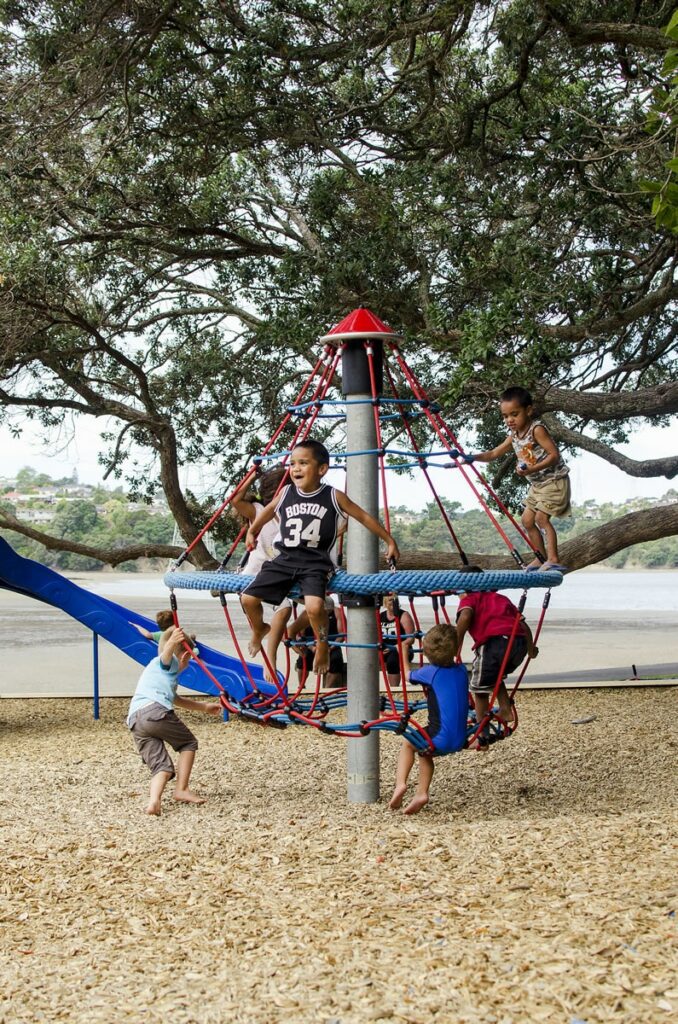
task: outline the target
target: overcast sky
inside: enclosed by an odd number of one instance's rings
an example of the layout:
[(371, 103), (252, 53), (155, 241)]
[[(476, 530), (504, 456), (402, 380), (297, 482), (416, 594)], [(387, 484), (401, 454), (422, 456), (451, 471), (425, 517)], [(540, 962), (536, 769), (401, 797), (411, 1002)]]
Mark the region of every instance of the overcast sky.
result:
[[(76, 427), (73, 441), (62, 450), (56, 451), (56, 445), (46, 446), (31, 428), (27, 427), (21, 440), (13, 438), (6, 427), (0, 427), (0, 449), (2, 453), (0, 476), (11, 476), (26, 465), (56, 478), (70, 475), (75, 468), (81, 482), (95, 484), (102, 480), (103, 472), (97, 461), (97, 454), (102, 448), (98, 432), (106, 427), (104, 421), (80, 420)], [(591, 498), (600, 503), (609, 501), (617, 502), (636, 497), (662, 496), (670, 487), (678, 487), (678, 481), (669, 481), (664, 478), (644, 479), (629, 476), (595, 456), (585, 454), (570, 461), (573, 499), (577, 505)], [(625, 453), (634, 459), (655, 458), (675, 453), (675, 422), (672, 428), (644, 427), (638, 430), (630, 444), (623, 447)], [(387, 487), (390, 506), (405, 505), (416, 510), (423, 508), (432, 498), (426, 481), (419, 477), (410, 480), (387, 473)], [(440, 469), (431, 471), (432, 480), (441, 495), (461, 502), (465, 508), (474, 508), (476, 500), (458, 472)], [(215, 485), (213, 471), (190, 468), (188, 483), (194, 492), (207, 491)], [(343, 488), (344, 474), (338, 471), (331, 474), (330, 482)]]

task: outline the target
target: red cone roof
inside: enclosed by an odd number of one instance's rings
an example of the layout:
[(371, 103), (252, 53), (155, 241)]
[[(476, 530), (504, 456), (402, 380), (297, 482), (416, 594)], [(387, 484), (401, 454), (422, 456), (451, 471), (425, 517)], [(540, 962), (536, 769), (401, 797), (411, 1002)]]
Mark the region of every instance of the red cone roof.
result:
[(398, 337), (392, 329), (385, 324), (373, 313), (365, 307), (360, 307), (352, 312), (319, 340), (330, 342), (349, 339), (389, 336), (393, 338)]

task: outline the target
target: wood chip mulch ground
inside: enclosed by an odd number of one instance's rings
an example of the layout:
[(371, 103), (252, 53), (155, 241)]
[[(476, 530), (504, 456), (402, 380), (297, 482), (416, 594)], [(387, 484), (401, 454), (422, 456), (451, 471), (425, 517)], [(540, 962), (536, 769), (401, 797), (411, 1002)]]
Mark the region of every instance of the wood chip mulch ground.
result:
[(387, 809), (399, 740), (386, 736), (381, 742), (383, 802), (350, 806), (345, 799), (345, 742), (299, 727), (282, 732), (181, 712), (201, 740), (192, 783), (210, 798), (204, 806), (176, 805), (168, 787), (161, 819), (142, 814), (149, 782), (123, 722), (127, 700), (103, 700), (101, 721), (92, 723), (89, 702), (76, 700), (5, 700), (0, 702), (3, 781), (0, 791), (0, 1022), (112, 1022), (361, 1024), (365, 1022), (520, 1024), (530, 1021), (637, 1024), (676, 1019), (678, 1000), (676, 944), (676, 720), (678, 689), (531, 691), (520, 699), (521, 725), (515, 736), (483, 754), (467, 752), (438, 762), (429, 808), (411, 819)]

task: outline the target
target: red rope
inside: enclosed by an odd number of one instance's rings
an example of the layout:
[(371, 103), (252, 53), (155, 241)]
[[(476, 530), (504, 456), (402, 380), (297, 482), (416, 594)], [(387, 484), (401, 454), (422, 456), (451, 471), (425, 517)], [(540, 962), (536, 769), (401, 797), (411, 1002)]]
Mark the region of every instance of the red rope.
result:
[[(316, 393), (311, 400), (315, 401), (323, 380), (326, 376), (333, 377), (338, 359), (338, 355), (332, 346), (326, 345), (309, 376), (301, 388), (292, 405), (300, 404), (319, 368), (323, 367), (319, 383), (316, 387)], [(202, 529), (182, 553), (176, 561), (177, 566), (182, 563), (214, 524), (232, 500), (235, 495), (246, 483), (251, 481), (257, 472), (256, 464), (246, 474), (232, 493), (227, 496)], [(293, 414), (293, 410), (289, 410), (262, 451), (260, 458), (268, 454), (277, 440), (285, 429)], [(333, 359), (329, 359), (330, 353), (335, 353)], [(317, 408), (313, 420), (317, 415)]]
[(494, 719), (503, 724), (506, 735), (514, 730), (492, 711), (493, 706), (506, 673), (506, 668), (522, 616), (522, 606), (524, 606), (525, 594), (521, 600), (521, 607), (517, 608), (509, 638), (489, 702), (489, 710), (477, 725), (476, 729), (467, 741), (467, 746), (471, 746), (481, 735), (486, 726)]
[[(551, 591), (548, 589), (544, 596), (540, 617), (533, 636), (533, 642), (535, 646), (541, 632), (546, 612), (550, 602)], [(512, 700), (523, 678), (530, 663), (533, 659), (528, 655), (521, 669), (521, 671), (509, 695)], [(514, 715), (517, 714), (514, 707)]]
[[(451, 453), (452, 448), (444, 434), (443, 429), (453, 437), (447, 426), (441, 418), (434, 415), (428, 407), (431, 403), (430, 399), (414, 377), (394, 343), (389, 343), (399, 365), (415, 396), (423, 403), (422, 407), (426, 416), (444, 447)], [(520, 566), (524, 568), (524, 560), (492, 512), (487, 503), (466, 473), (466, 467), (458, 466), (483, 509), (504, 541), (512, 556)], [(528, 544), (531, 550), (537, 552), (529, 538), (510, 515), (504, 506), (503, 509), (515, 527)], [(479, 480), (483, 482), (493, 498), (501, 505), (501, 503), (483, 476), (473, 467)], [(456, 451), (458, 446), (453, 442)]]
[[(463, 563), (468, 565), (468, 559), (460, 543), (449, 518), (426, 467), (425, 462), (425, 455), (422, 454), (412, 430), (404, 415), (404, 406), (397, 406), (403, 417), (403, 424), (413, 449), (424, 461), (420, 461), (420, 467), (440, 512)], [(384, 364), (394, 398), (399, 398), (398, 390), (389, 366), (386, 362)]]
[[(422, 632), (421, 627), (414, 604), (414, 597), (409, 598), (410, 611), (415, 627), (415, 632), (421, 634)], [(420, 644), (419, 659), (420, 668), (423, 664), (423, 652)]]
[[(231, 713), (238, 713), (237, 707), (231, 703), (229, 696), (223, 685), (214, 675), (209, 668), (194, 652), (194, 650), (188, 642), (184, 640), (183, 645), (184, 649), (190, 653), (192, 658), (207, 676), (214, 684), (220, 692), (220, 703)], [(170, 605), (172, 612), (175, 627), (180, 628), (176, 598), (172, 590), (170, 593)]]
[[(379, 608), (375, 607), (375, 614), (376, 628), (378, 640), (378, 655), (384, 683), (388, 700), (392, 710), (392, 714), (397, 714), (395, 702), (390, 682), (383, 645), (384, 645), (384, 640)], [(402, 680), (402, 662), (399, 654), (399, 660), (401, 671), (401, 682)]]

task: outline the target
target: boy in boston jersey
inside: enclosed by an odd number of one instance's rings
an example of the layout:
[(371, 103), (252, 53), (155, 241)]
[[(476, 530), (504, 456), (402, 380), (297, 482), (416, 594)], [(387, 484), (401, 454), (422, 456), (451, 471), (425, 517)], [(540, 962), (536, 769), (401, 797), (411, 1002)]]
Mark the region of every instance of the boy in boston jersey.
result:
[(322, 482), (329, 468), (329, 453), (322, 443), (308, 439), (293, 448), (289, 465), (290, 482), (257, 516), (247, 532), (246, 547), (253, 548), (260, 530), (276, 515), (281, 528), (275, 546), (280, 554), (264, 563), (258, 575), (242, 594), (242, 605), (253, 631), (248, 651), (252, 657), (257, 654), (268, 629), (264, 621), (262, 602), (279, 604), (295, 584), (299, 584), (307, 614), (317, 640), (313, 671), (322, 674), (329, 672), (328, 620), (325, 602), (327, 583), (335, 568), (331, 556), (345, 517), (353, 517), (387, 544), (387, 557), (395, 561), (400, 557), (396, 542), (378, 521), (339, 490)]
[[(433, 744), (433, 752), (419, 753), (419, 775), (415, 795), (403, 810), (406, 815), (417, 813), (428, 803), (430, 786), (434, 771), (434, 758), (461, 750), (465, 746), (468, 704), (468, 675), (464, 665), (455, 663), (458, 646), (456, 629), (448, 623), (434, 625), (424, 636), (422, 644), (424, 653), (429, 663), (411, 672), (410, 682), (422, 686), (426, 696), (429, 718), (426, 729)], [(400, 809), (406, 792), (408, 780), (415, 758), (415, 748), (404, 738), (399, 753), (395, 786), (389, 805), (390, 810)]]

